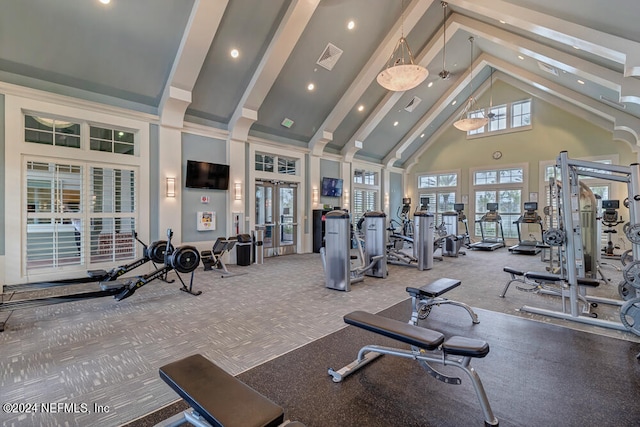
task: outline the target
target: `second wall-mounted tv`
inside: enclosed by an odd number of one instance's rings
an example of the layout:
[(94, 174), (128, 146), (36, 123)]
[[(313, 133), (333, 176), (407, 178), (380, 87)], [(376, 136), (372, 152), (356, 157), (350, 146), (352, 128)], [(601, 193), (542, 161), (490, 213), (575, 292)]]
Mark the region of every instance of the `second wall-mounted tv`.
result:
[(335, 178), (323, 177), (322, 180), (322, 184), (321, 195), (328, 197), (341, 197), (343, 188), (343, 180), (339, 178)]
[(186, 188), (216, 189), (221, 190), (227, 190), (229, 183), (229, 166), (227, 165), (188, 160), (187, 162), (186, 181)]

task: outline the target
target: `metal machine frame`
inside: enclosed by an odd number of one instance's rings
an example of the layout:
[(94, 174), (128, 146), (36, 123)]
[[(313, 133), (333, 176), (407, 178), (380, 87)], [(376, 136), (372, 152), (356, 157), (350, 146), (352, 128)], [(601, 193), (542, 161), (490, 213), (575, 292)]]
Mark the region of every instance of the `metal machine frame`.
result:
[[(561, 151), (556, 163), (560, 168), (563, 185), (561, 193), (562, 209), (560, 213), (563, 230), (556, 230), (558, 236), (562, 236), (562, 243), (565, 247), (565, 260), (564, 265), (566, 288), (562, 294), (563, 299), (568, 299), (569, 310), (557, 311), (527, 306), (521, 307), (522, 311), (624, 331), (628, 330), (640, 336), (640, 164), (634, 163), (628, 167), (587, 161), (569, 159), (567, 151)], [(590, 297), (586, 295), (586, 287), (579, 284), (578, 279), (585, 276), (585, 262), (582, 238), (582, 226), (580, 222), (579, 189), (579, 175), (627, 184), (630, 218), (629, 229), (626, 233), (632, 244), (633, 261), (624, 268), (625, 279), (631, 284), (630, 289), (636, 295), (625, 302), (612, 299)], [(580, 305), (585, 299), (591, 302), (621, 306), (620, 311), (621, 322), (609, 321), (581, 315)]]

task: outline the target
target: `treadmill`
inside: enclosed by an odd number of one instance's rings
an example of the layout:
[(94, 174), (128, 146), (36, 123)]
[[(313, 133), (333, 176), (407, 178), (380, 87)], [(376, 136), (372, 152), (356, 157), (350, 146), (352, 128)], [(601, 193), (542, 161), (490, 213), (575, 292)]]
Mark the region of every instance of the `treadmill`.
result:
[(540, 235), (543, 236), (543, 229), (542, 218), (538, 215), (537, 210), (538, 205), (537, 202), (524, 202), (524, 209), (525, 211), (516, 221), (512, 222), (516, 225), (519, 243), (509, 248), (509, 252), (516, 254), (535, 255), (541, 252), (541, 247), (539, 247), (543, 243), (536, 240), (523, 240), (522, 237), (521, 228), (523, 224), (538, 224), (540, 227)]
[[(469, 245), (469, 248), (476, 250), (492, 251), (506, 246), (505, 242), (501, 216), (498, 213), (498, 203), (487, 203), (487, 210), (489, 211), (480, 218), (479, 223), (482, 239), (481, 241)], [(486, 237), (483, 224), (487, 223), (495, 223), (500, 235), (497, 237)]]

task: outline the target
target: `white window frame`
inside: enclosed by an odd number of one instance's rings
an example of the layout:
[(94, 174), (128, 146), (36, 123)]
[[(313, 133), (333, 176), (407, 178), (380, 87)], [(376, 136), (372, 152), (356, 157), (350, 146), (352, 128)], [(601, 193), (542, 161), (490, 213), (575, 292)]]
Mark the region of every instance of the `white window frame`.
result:
[[(352, 184), (351, 209), (351, 219), (355, 225), (366, 211), (381, 210), (380, 203), (380, 193), (381, 171), (364, 166), (354, 166), (351, 180)], [(362, 195), (363, 203), (362, 209), (356, 209), (356, 200), (359, 196), (357, 195)], [(362, 176), (362, 182), (356, 182), (356, 176)]]
[[(425, 196), (430, 197), (429, 203), (427, 210), (435, 214), (435, 218), (436, 226), (442, 222), (442, 213), (448, 210), (440, 206), (440, 195), (449, 193), (453, 193), (453, 200), (449, 202), (452, 204), (458, 202), (461, 185), (461, 169), (456, 169), (454, 170), (446, 170), (427, 173), (422, 173), (417, 176), (417, 189), (418, 199), (415, 203), (418, 208), (421, 203), (421, 199)], [(456, 175), (456, 186), (439, 186), (440, 177), (446, 175)], [(427, 177), (430, 176), (436, 177), (436, 186), (421, 186), (421, 178)], [(434, 195), (434, 200), (431, 200), (431, 195)]]
[[(498, 167), (494, 166), (475, 167), (469, 169), (469, 186), (470, 190), (469, 205), (470, 217), (472, 220), (469, 226), (471, 234), (478, 239), (482, 236), (476, 235), (476, 216), (479, 214), (476, 210), (476, 191), (484, 191), (517, 190), (521, 190), (521, 198), (520, 211), (522, 211), (522, 202), (529, 200), (528, 187), (528, 178), (529, 174), (528, 163), (519, 163), (515, 164), (505, 164)], [(522, 169), (523, 179), (521, 183), (500, 183), (479, 185), (475, 185), (474, 181), (475, 173), (483, 171), (493, 171), (508, 170), (510, 169)], [(510, 225), (503, 219), (502, 224), (503, 228), (506, 228)], [(509, 234), (505, 232), (505, 239), (512, 239), (514, 238), (506, 235)], [(515, 216), (516, 212), (509, 212)]]
[[(250, 139), (249, 152), (249, 158), (244, 160), (248, 169), (249, 175), (247, 186), (247, 198), (249, 202), (249, 206), (255, 206), (256, 200), (256, 180), (263, 180), (267, 181), (272, 180), (298, 184), (297, 199), (297, 217), (293, 219), (298, 225), (297, 239), (296, 246), (298, 252), (303, 252), (303, 239), (305, 234), (302, 227), (305, 209), (305, 202), (307, 195), (307, 188), (304, 181), (305, 173), (305, 152), (294, 148), (287, 149), (265, 144), (263, 140)], [(255, 158), (256, 154), (268, 155), (274, 157), (274, 172), (266, 172), (255, 169)], [(277, 173), (277, 157), (283, 157), (296, 162), (296, 169), (295, 174), (289, 174)], [(255, 208), (251, 208), (249, 216), (249, 229), (255, 229), (256, 223), (255, 212)], [(234, 159), (231, 157), (230, 162), (232, 168)]]
[[(492, 121), (491, 120), (484, 126), (476, 130), (468, 131), (467, 134), (467, 139), (472, 139), (515, 132), (531, 130), (533, 127), (533, 116), (534, 102), (532, 98), (528, 98), (503, 104), (469, 112), (468, 117), (480, 116), (478, 112), (482, 112), (484, 117), (488, 117), (488, 113), (492, 110), (495, 110), (502, 107), (506, 107), (505, 128), (501, 128), (494, 130), (490, 130)], [(530, 104), (530, 123), (526, 125), (514, 127), (512, 123), (513, 110), (513, 106), (519, 104), (527, 102), (527, 100)], [(500, 116), (497, 120), (503, 120)]]
[[(6, 186), (5, 191), (5, 260), (7, 265), (16, 266), (5, 271), (5, 283), (9, 284), (33, 281), (62, 279), (87, 273), (84, 265), (76, 265), (27, 275), (26, 266), (26, 246), (23, 239), (27, 226), (27, 205), (23, 200), (22, 188), (26, 188), (25, 159), (31, 157), (42, 159), (54, 159), (58, 163), (87, 163), (118, 165), (124, 168), (137, 168), (139, 179), (137, 183), (138, 216), (139, 238), (143, 241), (149, 241), (149, 154), (149, 123), (145, 115), (113, 107), (108, 107), (88, 101), (76, 101), (72, 106), (63, 99), (55, 96), (45, 96), (37, 97), (29, 90), (5, 95), (6, 141), (5, 164), (12, 166), (5, 169)], [(84, 130), (80, 149), (62, 146), (51, 146), (43, 144), (25, 142), (24, 133), (24, 114), (36, 115), (81, 121)], [(88, 128), (90, 124), (129, 130), (135, 133), (135, 155), (130, 155), (93, 151), (88, 149)], [(15, 183), (20, 183), (21, 191), (15, 191)], [(115, 267), (116, 263), (102, 265), (105, 268)]]

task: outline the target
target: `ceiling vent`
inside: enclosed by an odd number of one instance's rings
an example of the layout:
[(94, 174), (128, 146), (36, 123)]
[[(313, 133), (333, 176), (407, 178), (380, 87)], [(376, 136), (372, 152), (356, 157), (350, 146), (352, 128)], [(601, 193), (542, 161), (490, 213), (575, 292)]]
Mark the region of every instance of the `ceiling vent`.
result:
[(404, 110), (406, 110), (408, 112), (413, 112), (414, 110), (422, 100), (422, 99), (416, 96), (414, 96), (405, 107)]
[(317, 64), (330, 71), (331, 71), (341, 56), (344, 51), (330, 43), (328, 43), (324, 50), (317, 61)]
[(554, 67), (548, 64), (538, 61), (538, 65), (540, 69), (544, 71), (554, 75), (557, 76), (559, 75), (558, 70)]

